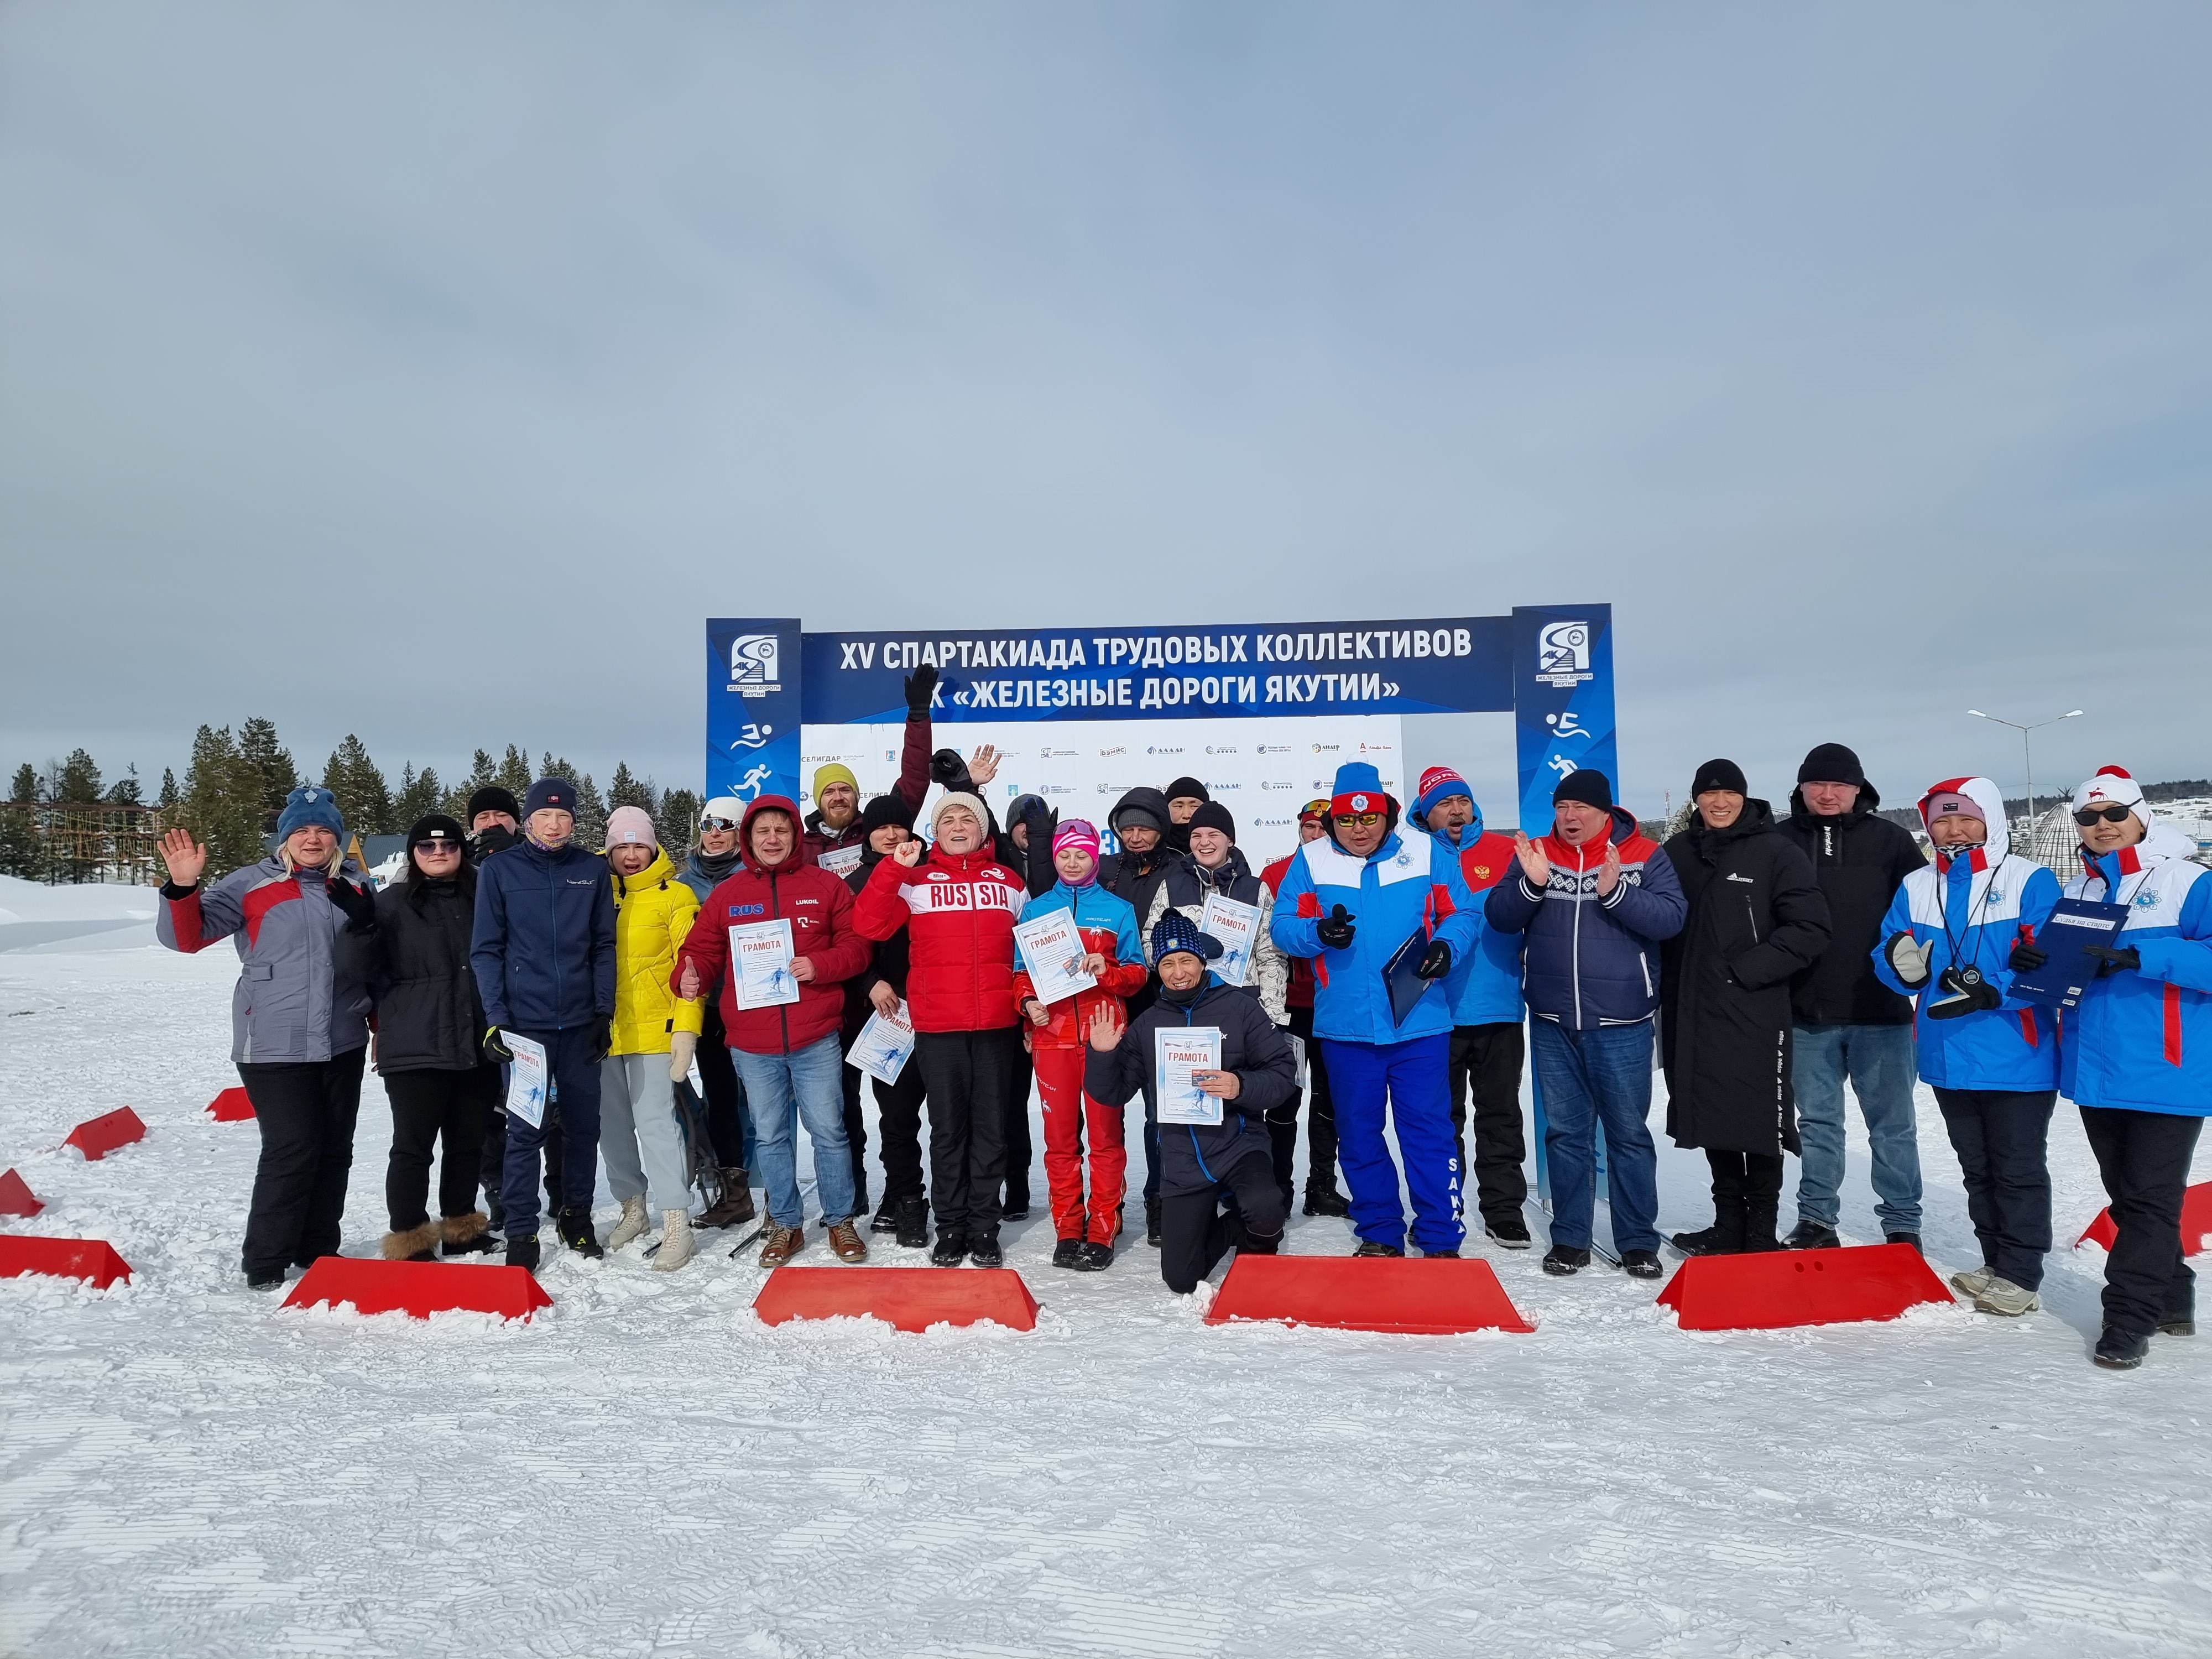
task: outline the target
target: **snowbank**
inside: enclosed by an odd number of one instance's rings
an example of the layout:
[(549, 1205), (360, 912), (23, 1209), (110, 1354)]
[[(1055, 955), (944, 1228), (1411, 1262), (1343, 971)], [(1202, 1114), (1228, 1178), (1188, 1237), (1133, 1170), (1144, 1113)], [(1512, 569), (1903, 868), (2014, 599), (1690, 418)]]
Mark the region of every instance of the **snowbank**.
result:
[(0, 952), (40, 948), (98, 935), (114, 936), (76, 949), (133, 948), (150, 942), (158, 900), (155, 888), (105, 884), (51, 886), (0, 875)]

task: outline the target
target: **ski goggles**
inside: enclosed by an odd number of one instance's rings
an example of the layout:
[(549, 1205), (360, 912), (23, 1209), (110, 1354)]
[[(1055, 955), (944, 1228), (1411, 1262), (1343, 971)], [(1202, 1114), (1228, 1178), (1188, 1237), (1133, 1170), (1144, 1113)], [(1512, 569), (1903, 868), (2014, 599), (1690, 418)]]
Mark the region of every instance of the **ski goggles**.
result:
[(733, 831), (739, 827), (736, 820), (717, 816), (702, 817), (700, 821), (702, 830), (725, 831)]
[(2076, 811), (2072, 815), (2074, 821), (2081, 827), (2090, 827), (2101, 821), (2116, 824), (2124, 822), (2132, 813), (2132, 807), (2124, 805), (2110, 805), (2103, 807), (2089, 807)]

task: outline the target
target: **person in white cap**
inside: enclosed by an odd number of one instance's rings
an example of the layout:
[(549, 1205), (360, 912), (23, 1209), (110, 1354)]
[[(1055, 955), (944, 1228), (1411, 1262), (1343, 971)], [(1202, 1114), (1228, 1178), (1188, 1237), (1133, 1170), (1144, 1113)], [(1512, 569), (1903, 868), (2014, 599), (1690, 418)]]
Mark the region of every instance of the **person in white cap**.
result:
[(2077, 1007), (2069, 1012), (2061, 1052), (2060, 1089), (2077, 1104), (2109, 1198), (2117, 1234), (2106, 1266), (2102, 1328), (2093, 1355), (2100, 1366), (2130, 1370), (2142, 1364), (2153, 1334), (2193, 1334), (2193, 1273), (2183, 1260), (2179, 1217), (2203, 1119), (2212, 1111), (2212, 874), (2194, 861), (2191, 838), (2151, 813), (2139, 785), (2124, 769), (2107, 766), (2083, 782), (2072, 796), (2083, 872), (2066, 888), (2068, 897), (2127, 906), (2126, 918), (2109, 945), (2089, 947), (2101, 966)]
[[(746, 1096), (728, 1047), (720, 1006), (720, 985), (703, 988), (703, 1022), (694, 1050), (703, 1089), (708, 1128), (722, 1181), (723, 1196), (699, 1218), (699, 1226), (714, 1228), (739, 1226), (754, 1220), (757, 1214), (749, 1172), (757, 1168), (755, 1133)], [(696, 842), (678, 875), (702, 904), (713, 889), (733, 872), (742, 860), (738, 840), (746, 804), (734, 796), (710, 798), (702, 809)]]

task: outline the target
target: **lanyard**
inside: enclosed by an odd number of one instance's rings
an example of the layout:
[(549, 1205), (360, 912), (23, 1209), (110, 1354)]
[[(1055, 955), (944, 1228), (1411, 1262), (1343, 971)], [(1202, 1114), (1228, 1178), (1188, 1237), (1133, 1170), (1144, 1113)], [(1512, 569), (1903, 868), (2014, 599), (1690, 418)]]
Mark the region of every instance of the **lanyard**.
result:
[[(1950, 951), (1951, 965), (1963, 985), (1979, 984), (1983, 977), (1980, 970), (1962, 951), (1959, 936), (1953, 934), (1948, 918), (1948, 871), (1942, 875), (1943, 890), (1939, 890), (1937, 908), (1939, 922)], [(1981, 927), (1995, 888), (1998, 872), (2008, 858), (2002, 854), (1995, 864), (1988, 866), (1984, 872), (1988, 877), (1979, 902), (1970, 905), (1965, 936), (1971, 942)], [(1970, 894), (1973, 872), (1971, 860), (1974, 847), (1969, 846), (1962, 849), (1968, 863)]]

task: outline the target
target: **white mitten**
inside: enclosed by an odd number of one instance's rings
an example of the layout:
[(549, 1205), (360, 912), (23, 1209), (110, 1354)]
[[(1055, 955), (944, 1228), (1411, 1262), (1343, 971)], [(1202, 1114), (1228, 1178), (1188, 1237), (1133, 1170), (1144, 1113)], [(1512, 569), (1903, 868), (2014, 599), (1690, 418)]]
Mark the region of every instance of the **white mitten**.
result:
[(1892, 936), (1886, 947), (1889, 962), (1900, 981), (1908, 988), (1917, 989), (1926, 982), (1929, 976), (1929, 959), (1932, 953), (1932, 941), (1927, 945), (1919, 944), (1909, 932), (1900, 932)]
[(672, 1082), (680, 1082), (688, 1078), (699, 1040), (696, 1033), (679, 1030), (672, 1034), (670, 1057), (670, 1078)]

